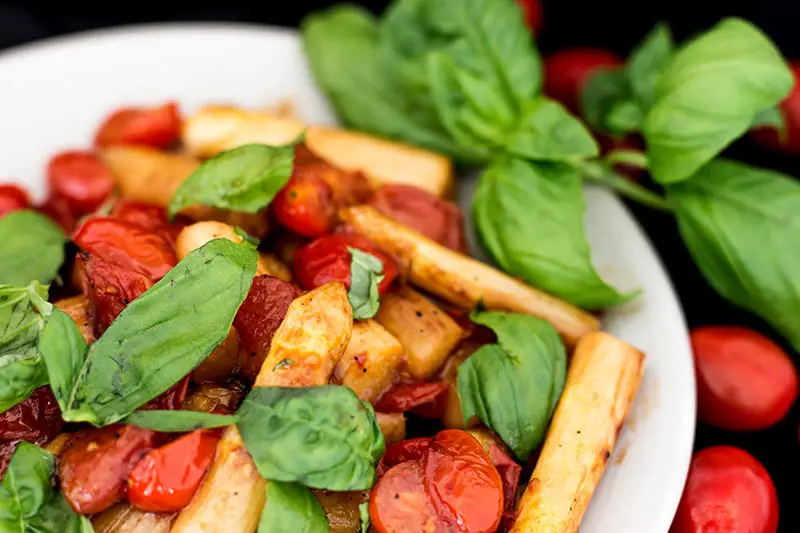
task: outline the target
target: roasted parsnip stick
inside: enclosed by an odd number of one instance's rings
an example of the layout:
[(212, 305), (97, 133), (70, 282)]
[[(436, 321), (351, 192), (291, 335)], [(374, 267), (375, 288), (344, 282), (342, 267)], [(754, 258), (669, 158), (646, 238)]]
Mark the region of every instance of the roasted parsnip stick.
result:
[(518, 517), (510, 533), (577, 533), (584, 513), (614, 448), (619, 430), (628, 413), (642, 377), (644, 355), (633, 347), (606, 333), (599, 332), (586, 335), (578, 344), (572, 357), (564, 389), (530, 482), (518, 505)]
[(489, 309), (507, 310), (531, 314), (549, 321), (561, 334), (568, 344), (573, 345), (583, 336), (598, 329), (599, 322), (597, 318), (567, 303), (523, 283), (485, 264), (447, 248), (386, 217), (370, 206), (357, 206), (340, 210), (340, 217), (355, 230), (397, 257), (409, 270), (410, 279), (412, 283), (440, 297), (460, 306), (473, 307), (480, 301)]
[(387, 446), (401, 441), (405, 439), (406, 431), (406, 418), (404, 413), (386, 413), (376, 412), (376, 418), (383, 434)]
[(89, 300), (84, 294), (75, 296), (59, 300), (54, 305), (71, 317), (78, 327), (87, 344), (91, 344), (96, 340), (92, 326), (88, 316), (89, 308)]
[(368, 319), (358, 321), (353, 324), (352, 336), (345, 353), (335, 368), (334, 376), (341, 384), (350, 388), (363, 400), (374, 404), (382, 393), (391, 387), (396, 373), (403, 361), (403, 347), (399, 341), (375, 320)]
[(361, 533), (361, 519), (359, 509), (359, 505), (368, 499), (369, 491), (361, 491), (339, 492), (324, 490), (313, 490), (314, 494), (317, 498), (324, 509), (330, 528), (330, 533)]
[(91, 518), (95, 533), (169, 533), (172, 521), (176, 513), (149, 513), (135, 508), (126, 502), (122, 502)]

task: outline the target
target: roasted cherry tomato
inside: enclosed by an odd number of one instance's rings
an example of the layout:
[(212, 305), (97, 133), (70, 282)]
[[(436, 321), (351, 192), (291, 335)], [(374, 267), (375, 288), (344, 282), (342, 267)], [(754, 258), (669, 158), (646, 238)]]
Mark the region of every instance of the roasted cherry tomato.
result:
[(305, 145), (297, 145), (295, 152), (295, 156), (293, 176), (300, 179), (311, 176), (324, 180), (329, 186), (333, 196), (333, 205), (340, 206), (362, 204), (372, 193), (372, 186), (367, 178), (361, 172), (348, 172), (333, 166), (326, 161), (313, 154)]
[(523, 12), (524, 19), (528, 28), (532, 31), (535, 36), (539, 34), (542, 24), (542, 7), (539, 0), (516, 0)]
[(0, 184), (0, 218), (10, 212), (26, 208), (31, 206), (27, 192), (19, 186), (11, 184)]
[(156, 445), (156, 432), (128, 425), (115, 424), (101, 428), (95, 428), (79, 431), (71, 436), (59, 460), (59, 476), (63, 493), (72, 508), (80, 514), (90, 514), (102, 512), (124, 497), (127, 476), (134, 465)]
[(240, 344), (247, 354), (243, 369), (244, 374), (251, 379), (255, 378), (259, 371), (269, 349), (273, 335), (283, 320), (293, 299), (298, 296), (298, 292), (291, 284), (270, 276), (264, 275), (255, 278), (246, 298), (238, 310), (233, 323), (239, 335)]
[(181, 117), (178, 105), (172, 101), (162, 106), (150, 108), (120, 108), (105, 119), (95, 137), (95, 146), (100, 147), (119, 144), (144, 145), (159, 148), (166, 148), (176, 144), (180, 136), (181, 124)]
[(376, 470), (379, 476), (383, 475), (388, 469), (401, 463), (408, 461), (418, 461), (422, 460), (424, 453), (428, 448), (433, 440), (433, 437), (420, 437), (418, 438), (409, 439), (387, 446)]
[(622, 58), (610, 51), (595, 48), (583, 47), (575, 47), (556, 52), (545, 60), (544, 67), (545, 72), (544, 91), (547, 95), (559, 101), (575, 113), (579, 113), (581, 93), (591, 74), (601, 68), (621, 68), (624, 64)]
[(174, 248), (178, 235), (185, 225), (181, 222), (170, 222), (165, 209), (161, 206), (125, 200), (120, 200), (115, 203), (110, 214), (111, 217), (136, 224), (146, 229), (159, 234)]
[(503, 515), (501, 521), (502, 526), (501, 529), (509, 530), (513, 524), (516, 517), (516, 508), (517, 494), (522, 467), (516, 462), (496, 444), (492, 443), (488, 452), (490, 459), (497, 470), (503, 482), (504, 506)]
[(152, 279), (146, 275), (126, 268), (119, 265), (88, 254), (82, 254), (78, 260), (83, 272), (83, 290), (90, 302), (90, 316), (92, 320), (96, 337), (100, 337), (128, 304), (142, 294), (153, 285)]
[(379, 293), (383, 295), (397, 275), (397, 266), (392, 258), (380, 250), (366, 238), (356, 235), (334, 234), (319, 238), (297, 250), (294, 255), (293, 264), (297, 280), (301, 287), (307, 291), (332, 281), (342, 281), (349, 289), (350, 283), (350, 271), (352, 256), (347, 248), (355, 248), (371, 254), (381, 260), (384, 267), (383, 272), (384, 278), (379, 285)]
[(783, 139), (779, 134), (777, 129), (773, 127), (763, 127), (753, 130), (752, 135), (758, 143), (774, 151), (787, 153), (796, 155), (800, 153), (800, 85), (797, 81), (800, 77), (800, 62), (790, 62), (790, 66), (794, 76), (795, 82), (793, 89), (784, 101), (780, 103), (779, 108), (783, 117), (785, 130)]
[(42, 213), (46, 215), (60, 225), (66, 234), (71, 234), (74, 230), (80, 218), (80, 214), (75, 214), (71, 209), (66, 199), (58, 196), (51, 196), (37, 209)]
[(692, 460), (684, 492), (669, 533), (776, 533), (778, 524), (778, 504), (775, 487), (768, 473), (758, 461), (744, 450), (729, 446), (715, 446), (696, 453)]
[(219, 430), (198, 430), (185, 435), (170, 443), (150, 452), (134, 466), (127, 478), (127, 496), (130, 503), (135, 507), (148, 512), (176, 512), (188, 505), (206, 473), (213, 459), (220, 436)]
[(95, 256), (148, 276), (154, 281), (161, 279), (178, 261), (170, 245), (160, 236), (133, 223), (106, 217), (96, 217), (88, 220), (79, 228), (73, 237), (73, 241), (83, 250)]
[(785, 416), (797, 397), (798, 389), (798, 376), (792, 361), (780, 347), (764, 336), (754, 331), (739, 327), (717, 326), (695, 328), (691, 334), (697, 376), (698, 404), (698, 416), (703, 422), (722, 429), (743, 431), (760, 430), (775, 424)]
[(422, 453), (422, 458), (404, 461), (390, 468), (381, 478), (372, 490), (370, 501), (370, 515), (373, 524), (379, 533), (404, 533), (420, 531), (479, 533), (494, 533), (498, 527), (503, 509), (503, 491), (501, 478), (484, 450), (475, 438), (462, 430), (444, 430), (436, 435)]
[(106, 201), (114, 189), (115, 182), (112, 174), (98, 158), (92, 152), (78, 151), (67, 151), (58, 154), (51, 159), (47, 168), (47, 179), (49, 190), (49, 196), (59, 197), (64, 199), (73, 214), (86, 214), (94, 211)]
[(375, 407), (378, 412), (393, 413), (412, 411), (421, 416), (438, 419), (444, 414), (449, 386), (446, 382), (432, 382), (398, 383), (381, 396)]
[(0, 414), (0, 478), (1, 480), (18, 441), (26, 441), (41, 446), (45, 445), (57, 436), (63, 425), (60, 410), (49, 386), (44, 386), (35, 390), (29, 398)]
[(182, 404), (186, 397), (190, 379), (190, 375), (187, 375), (159, 396), (151, 400), (146, 404), (138, 409), (141, 410), (176, 410), (181, 408)]
[(335, 222), (336, 209), (333, 200), (333, 194), (331, 189), (323, 179), (311, 173), (295, 174), (289, 181), (284, 188), (280, 190), (272, 203), (272, 208), (278, 222), (298, 234), (309, 237), (317, 237), (330, 233)]
[(410, 185), (390, 185), (381, 187), (367, 202), (387, 216), (452, 249), (463, 252), (466, 250), (464, 222), (463, 214), (455, 204), (445, 201), (426, 191)]

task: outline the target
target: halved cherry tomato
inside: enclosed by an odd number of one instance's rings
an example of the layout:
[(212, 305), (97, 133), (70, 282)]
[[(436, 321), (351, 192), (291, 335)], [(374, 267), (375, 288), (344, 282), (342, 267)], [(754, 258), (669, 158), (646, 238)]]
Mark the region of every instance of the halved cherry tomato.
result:
[(180, 111), (177, 103), (171, 102), (161, 106), (149, 108), (123, 108), (119, 109), (106, 118), (100, 127), (95, 138), (95, 146), (100, 147), (121, 144), (144, 145), (159, 148), (166, 148), (175, 144), (180, 137), (181, 121)]
[(150, 512), (173, 512), (181, 510), (189, 503), (204, 477), (213, 459), (220, 436), (220, 430), (199, 430), (187, 434), (170, 443), (150, 452), (134, 466), (127, 478), (127, 496), (130, 503), (139, 509)]
[(136, 224), (144, 228), (159, 234), (174, 248), (178, 235), (185, 225), (182, 221), (170, 222), (166, 211), (163, 207), (156, 205), (137, 202), (122, 199), (116, 202), (110, 214), (111, 217)]
[(418, 461), (422, 460), (424, 452), (427, 450), (433, 440), (433, 437), (420, 437), (418, 438), (409, 439), (387, 446), (376, 470), (378, 476), (382, 476), (387, 470), (401, 463), (408, 461)]
[(80, 514), (90, 514), (102, 512), (124, 497), (127, 476), (134, 465), (156, 445), (157, 432), (128, 425), (115, 424), (106, 427), (83, 430), (71, 435), (59, 462), (59, 474), (62, 492), (72, 508)]
[(79, 228), (73, 237), (73, 241), (84, 251), (108, 261), (149, 276), (154, 282), (160, 279), (178, 262), (175, 254), (169, 244), (160, 236), (133, 223), (106, 217), (96, 217), (88, 220)]
[(716, 446), (697, 452), (693, 457), (683, 495), (669, 533), (696, 533), (707, 532), (730, 533), (776, 533), (778, 524), (778, 504), (775, 487), (768, 473), (756, 459), (743, 450), (730, 446)]
[(11, 184), (0, 184), (0, 218), (10, 212), (26, 208), (31, 205), (27, 192), (19, 186)]
[(41, 446), (45, 445), (58, 435), (63, 425), (60, 409), (49, 385), (35, 390), (29, 398), (0, 414), (0, 478), (1, 480), (18, 441), (26, 441)]
[(149, 276), (126, 268), (119, 265), (87, 254), (79, 256), (79, 264), (83, 271), (83, 290), (90, 302), (90, 316), (93, 320), (94, 331), (97, 338), (102, 335), (127, 305), (151, 287), (154, 283)]
[(93, 153), (84, 151), (66, 151), (58, 154), (51, 158), (47, 168), (47, 179), (49, 190), (49, 196), (62, 197), (66, 202), (73, 214), (81, 215), (92, 212), (101, 206), (111, 194), (115, 186), (115, 182), (112, 174), (106, 167)]
[(368, 203), (387, 216), (454, 250), (464, 252), (466, 248), (464, 221), (463, 214), (455, 204), (445, 201), (426, 191), (410, 185), (388, 185), (382, 187), (369, 199)]
[(372, 193), (372, 186), (368, 179), (360, 172), (348, 172), (333, 166), (309, 150), (306, 146), (301, 144), (296, 147), (293, 173), (294, 177), (303, 178), (310, 175), (322, 179), (329, 186), (333, 196), (333, 203), (337, 206), (342, 206), (362, 204)]
[(621, 57), (610, 51), (596, 48), (584, 47), (574, 47), (557, 52), (546, 59), (544, 65), (545, 74), (544, 87), (545, 94), (559, 101), (575, 113), (579, 113), (581, 93), (591, 74), (601, 68), (621, 68), (624, 63)]
[(698, 404), (698, 416), (703, 422), (716, 427), (729, 430), (748, 431), (765, 429), (781, 420), (787, 413), (798, 396), (798, 379), (797, 372), (790, 358), (781, 348), (766, 337), (747, 328), (722, 326), (708, 326), (694, 329), (691, 334), (697, 376)]
[(752, 135), (757, 142), (763, 146), (774, 151), (792, 154), (800, 154), (800, 84), (798, 80), (800, 76), (800, 62), (789, 62), (795, 81), (794, 86), (790, 94), (780, 103), (779, 108), (783, 117), (785, 129), (783, 140), (776, 127), (761, 127), (752, 131)]
[(279, 223), (298, 234), (309, 237), (317, 237), (330, 233), (335, 222), (336, 209), (333, 200), (333, 194), (331, 189), (323, 179), (313, 174), (294, 174), (284, 188), (279, 191), (272, 203), (272, 208)]
[(375, 407), (376, 411), (388, 413), (397, 413), (409, 411), (413, 411), (421, 416), (438, 419), (444, 414), (449, 386), (445, 381), (435, 382), (398, 383), (381, 396)]
[(300, 248), (295, 252), (293, 263), (295, 273), (298, 282), (303, 289), (310, 290), (332, 281), (342, 281), (349, 290), (350, 282), (350, 269), (352, 258), (348, 248), (355, 248), (371, 254), (382, 261), (384, 278), (379, 284), (379, 293), (384, 294), (397, 275), (397, 266), (393, 259), (365, 238), (361, 236), (344, 234), (334, 234), (319, 238)]
[(533, 32), (534, 36), (539, 34), (542, 24), (542, 7), (539, 0), (516, 0), (523, 12), (524, 19), (529, 29)]

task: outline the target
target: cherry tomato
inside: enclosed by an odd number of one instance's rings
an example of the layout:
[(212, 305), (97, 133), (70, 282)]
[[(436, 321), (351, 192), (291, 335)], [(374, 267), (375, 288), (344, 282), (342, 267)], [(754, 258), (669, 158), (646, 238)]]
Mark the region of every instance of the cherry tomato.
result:
[(181, 121), (180, 111), (177, 103), (170, 102), (162, 106), (149, 108), (123, 108), (119, 109), (106, 118), (97, 132), (95, 139), (95, 146), (100, 147), (120, 144), (143, 145), (159, 148), (166, 148), (175, 144), (180, 137)]
[(449, 386), (446, 382), (434, 382), (398, 383), (381, 396), (375, 407), (376, 411), (388, 413), (398, 413), (414, 410), (415, 413), (428, 418), (439, 418), (444, 414)]
[(293, 263), (294, 269), (298, 283), (304, 289), (309, 290), (332, 281), (342, 281), (349, 290), (350, 282), (350, 269), (352, 258), (348, 248), (355, 248), (371, 254), (381, 260), (384, 266), (383, 272), (384, 278), (379, 284), (379, 293), (384, 294), (397, 275), (397, 266), (393, 259), (379, 249), (367, 239), (358, 235), (334, 234), (319, 238), (300, 248), (295, 252)]
[(798, 389), (798, 377), (792, 361), (781, 348), (764, 336), (754, 331), (739, 327), (717, 326), (695, 328), (691, 334), (697, 377), (698, 401), (698, 416), (703, 422), (722, 429), (742, 431), (760, 430), (775, 424), (784, 417), (797, 397)]
[(524, 19), (528, 28), (532, 31), (534, 35), (538, 35), (542, 25), (542, 7), (539, 0), (516, 0), (523, 12)]
[(778, 524), (778, 504), (775, 487), (768, 473), (756, 459), (743, 450), (730, 446), (714, 446), (696, 453), (692, 460), (684, 492), (669, 533), (776, 533)]
[(11, 184), (0, 184), (0, 218), (10, 212), (26, 208), (31, 206), (27, 192), (19, 186)]
[(163, 207), (156, 205), (137, 202), (129, 200), (120, 200), (115, 203), (110, 214), (111, 217), (136, 224), (141, 227), (159, 234), (163, 238), (174, 248), (178, 235), (186, 224), (181, 221), (170, 222), (166, 211)]
[(580, 104), (581, 92), (592, 73), (601, 68), (621, 68), (624, 64), (622, 58), (610, 51), (595, 48), (583, 47), (575, 47), (556, 52), (545, 60), (544, 67), (545, 72), (544, 91), (547, 95), (559, 101), (575, 113), (580, 113)]
[(792, 154), (800, 154), (800, 85), (797, 81), (800, 77), (800, 62), (790, 62), (790, 67), (796, 81), (791, 92), (784, 101), (780, 103), (779, 108), (784, 119), (785, 135), (782, 140), (776, 127), (761, 127), (752, 131), (752, 135), (757, 142), (763, 146), (774, 151)]
[(25, 441), (41, 446), (45, 445), (58, 435), (63, 425), (60, 410), (49, 386), (44, 386), (35, 390), (29, 398), (0, 414), (0, 478), (1, 480), (18, 442)]
[(387, 216), (452, 249), (463, 252), (466, 250), (464, 218), (460, 210), (455, 204), (445, 201), (426, 191), (410, 185), (390, 185), (381, 187), (367, 202)]
[(98, 158), (92, 152), (78, 151), (68, 151), (57, 154), (51, 159), (47, 168), (47, 179), (49, 190), (49, 195), (63, 198), (66, 202), (73, 214), (86, 214), (94, 211), (104, 203), (113, 191), (115, 182), (112, 174)]
[(151, 400), (146, 404), (138, 409), (141, 410), (175, 410), (180, 409), (187, 395), (188, 387), (191, 375), (187, 375), (159, 396)]
[(420, 437), (418, 438), (409, 439), (387, 446), (377, 468), (377, 475), (381, 476), (390, 468), (407, 461), (420, 461), (433, 440), (433, 437)]
[(504, 503), (504, 507), (500, 530), (509, 530), (513, 524), (516, 517), (516, 508), (517, 494), (522, 467), (507, 454), (496, 444), (492, 442), (488, 452), (490, 459), (497, 470), (502, 480), (503, 485)]
[(66, 199), (56, 196), (51, 196), (37, 209), (42, 213), (46, 215), (60, 225), (66, 234), (71, 234), (74, 230), (80, 218), (80, 215), (73, 213)]
[(161, 279), (177, 262), (175, 254), (169, 244), (160, 236), (133, 223), (106, 217), (96, 217), (88, 220), (79, 228), (73, 237), (73, 241), (83, 250), (93, 255), (131, 270), (147, 275), (154, 281)]
[(313, 176), (326, 182), (332, 193), (334, 205), (339, 206), (363, 204), (372, 193), (372, 186), (367, 178), (361, 172), (348, 172), (331, 165), (311, 152), (305, 145), (297, 145), (295, 152), (295, 156), (293, 176), (299, 178), (304, 178), (308, 176)]
[(89, 514), (102, 512), (124, 497), (127, 476), (134, 465), (155, 446), (157, 433), (153, 431), (128, 425), (115, 424), (101, 428), (93, 428), (80, 431), (71, 436), (59, 460), (59, 475), (62, 491), (69, 504), (78, 514)]
[(313, 174), (306, 173), (293, 176), (284, 188), (279, 191), (272, 204), (275, 216), (279, 223), (298, 234), (309, 237), (317, 237), (330, 233), (335, 222), (336, 213), (332, 190), (323, 179)]
[(127, 498), (133, 506), (148, 512), (173, 512), (181, 510), (189, 503), (204, 477), (213, 459), (220, 436), (219, 430), (199, 430), (187, 434), (168, 444), (150, 452), (134, 466), (127, 478)]

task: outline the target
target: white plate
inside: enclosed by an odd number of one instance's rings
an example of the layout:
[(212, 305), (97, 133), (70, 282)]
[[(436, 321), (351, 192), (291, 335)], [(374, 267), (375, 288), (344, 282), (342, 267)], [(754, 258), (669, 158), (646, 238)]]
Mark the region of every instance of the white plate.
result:
[[(19, 180), (41, 198), (43, 169), (49, 156), (60, 149), (88, 147), (97, 124), (109, 111), (122, 104), (150, 104), (176, 98), (186, 112), (208, 103), (234, 103), (249, 106), (263, 106), (288, 97), (297, 103), (299, 114), (311, 123), (335, 124), (334, 116), (311, 79), (294, 31), (242, 25), (193, 24), (137, 27), (99, 31), (40, 42), (0, 54), (0, 180)], [(623, 288), (641, 287), (644, 294), (633, 302), (607, 313), (604, 328), (646, 352), (646, 374), (633, 410), (583, 522), (582, 533), (666, 533), (682, 491), (692, 447), (695, 416), (695, 392), (691, 353), (682, 311), (665, 272), (646, 237), (622, 204), (605, 190), (587, 188), (588, 203), (587, 226), (599, 272)]]

